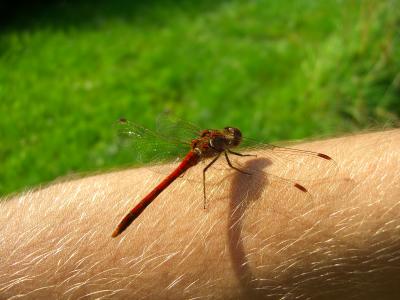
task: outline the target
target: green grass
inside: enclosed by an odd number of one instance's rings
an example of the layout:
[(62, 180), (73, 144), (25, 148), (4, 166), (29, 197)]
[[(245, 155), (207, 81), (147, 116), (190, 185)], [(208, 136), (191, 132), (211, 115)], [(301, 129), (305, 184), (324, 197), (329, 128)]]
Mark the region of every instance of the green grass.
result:
[(397, 121), (400, 115), (400, 14), (398, 1), (266, 1), (180, 1), (152, 1), (146, 3), (103, 1), (73, 1), (54, 4), (39, 8), (27, 15), (21, 15), (0, 31), (0, 194), (6, 194), (72, 173), (109, 169), (132, 161), (132, 153), (118, 144), (114, 123), (121, 115), (147, 127), (154, 127), (155, 118), (164, 110), (171, 110), (176, 115), (205, 127), (221, 127), (228, 124), (240, 127), (245, 135), (265, 140), (293, 139), (352, 131), (372, 126), (383, 126)]

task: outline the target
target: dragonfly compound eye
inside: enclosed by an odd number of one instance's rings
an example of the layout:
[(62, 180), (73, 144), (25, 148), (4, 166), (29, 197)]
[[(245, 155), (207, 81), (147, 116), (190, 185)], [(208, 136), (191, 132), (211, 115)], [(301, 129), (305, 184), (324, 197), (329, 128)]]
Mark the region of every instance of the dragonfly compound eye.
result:
[(231, 146), (235, 146), (239, 145), (242, 139), (242, 135), (240, 130), (238, 128), (232, 127), (225, 127), (224, 130), (230, 137), (230, 142)]

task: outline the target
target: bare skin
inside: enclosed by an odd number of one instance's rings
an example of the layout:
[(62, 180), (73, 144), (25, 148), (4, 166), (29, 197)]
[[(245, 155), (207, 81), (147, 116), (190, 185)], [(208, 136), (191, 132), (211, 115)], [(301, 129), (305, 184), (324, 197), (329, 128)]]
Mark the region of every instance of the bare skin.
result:
[[(114, 239), (109, 236), (121, 218), (163, 176), (146, 169), (135, 169), (99, 175), (57, 184), (0, 202), (0, 299), (45, 299), (98, 299), (174, 299), (207, 298), (218, 299), (281, 298), (320, 299), (345, 298), (396, 299), (400, 293), (400, 154), (400, 130), (393, 130), (302, 144), (298, 148), (322, 152), (334, 158), (338, 165), (338, 171), (332, 176), (316, 164), (312, 170), (321, 175), (315, 179), (304, 183), (312, 197), (298, 197), (293, 189), (284, 189), (265, 178), (243, 174), (232, 170), (228, 172), (213, 168), (208, 171), (209, 193), (207, 209), (203, 209), (201, 182), (180, 180), (175, 182), (120, 236)], [(243, 165), (249, 168), (263, 164), (272, 172), (274, 167), (260, 157), (248, 157)], [(288, 168), (288, 177), (303, 171)], [(200, 179), (202, 165), (197, 168)]]

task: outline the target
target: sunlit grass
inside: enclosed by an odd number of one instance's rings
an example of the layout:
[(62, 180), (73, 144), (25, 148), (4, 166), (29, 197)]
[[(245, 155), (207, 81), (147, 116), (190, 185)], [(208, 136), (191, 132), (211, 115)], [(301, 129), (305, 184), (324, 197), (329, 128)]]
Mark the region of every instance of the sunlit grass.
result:
[(0, 135), (0, 195), (74, 172), (106, 169), (130, 162), (133, 156), (128, 149), (120, 149), (113, 124), (120, 116), (153, 128), (156, 116), (165, 110), (205, 127), (237, 126), (248, 136), (265, 140), (294, 139), (320, 135), (328, 135), (396, 121), (400, 113), (400, 81), (399, 12), (396, 1), (304, 1), (205, 1), (201, 3), (185, 1), (154, 1), (150, 4), (106, 1), (62, 4), (43, 7), (29, 18), (21, 17), (0, 32)]

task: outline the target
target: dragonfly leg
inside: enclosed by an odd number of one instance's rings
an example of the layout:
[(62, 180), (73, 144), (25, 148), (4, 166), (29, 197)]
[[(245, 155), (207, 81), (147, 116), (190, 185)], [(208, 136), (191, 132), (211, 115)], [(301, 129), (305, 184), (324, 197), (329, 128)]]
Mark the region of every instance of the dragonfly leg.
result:
[(257, 155), (253, 154), (244, 154), (232, 151), (233, 150), (228, 149), (227, 151), (231, 154), (243, 157), (246, 156), (252, 156), (257, 157)]
[(219, 154), (203, 169), (203, 200), (204, 210), (206, 207), (206, 189), (205, 184), (206, 176), (205, 178), (206, 172), (209, 168), (210, 167), (216, 162), (219, 157), (221, 153), (217, 153)]
[(244, 174), (251, 175), (251, 173), (247, 172), (233, 166), (229, 159), (228, 155), (226, 151), (224, 151), (225, 157), (229, 166), (234, 169)]

